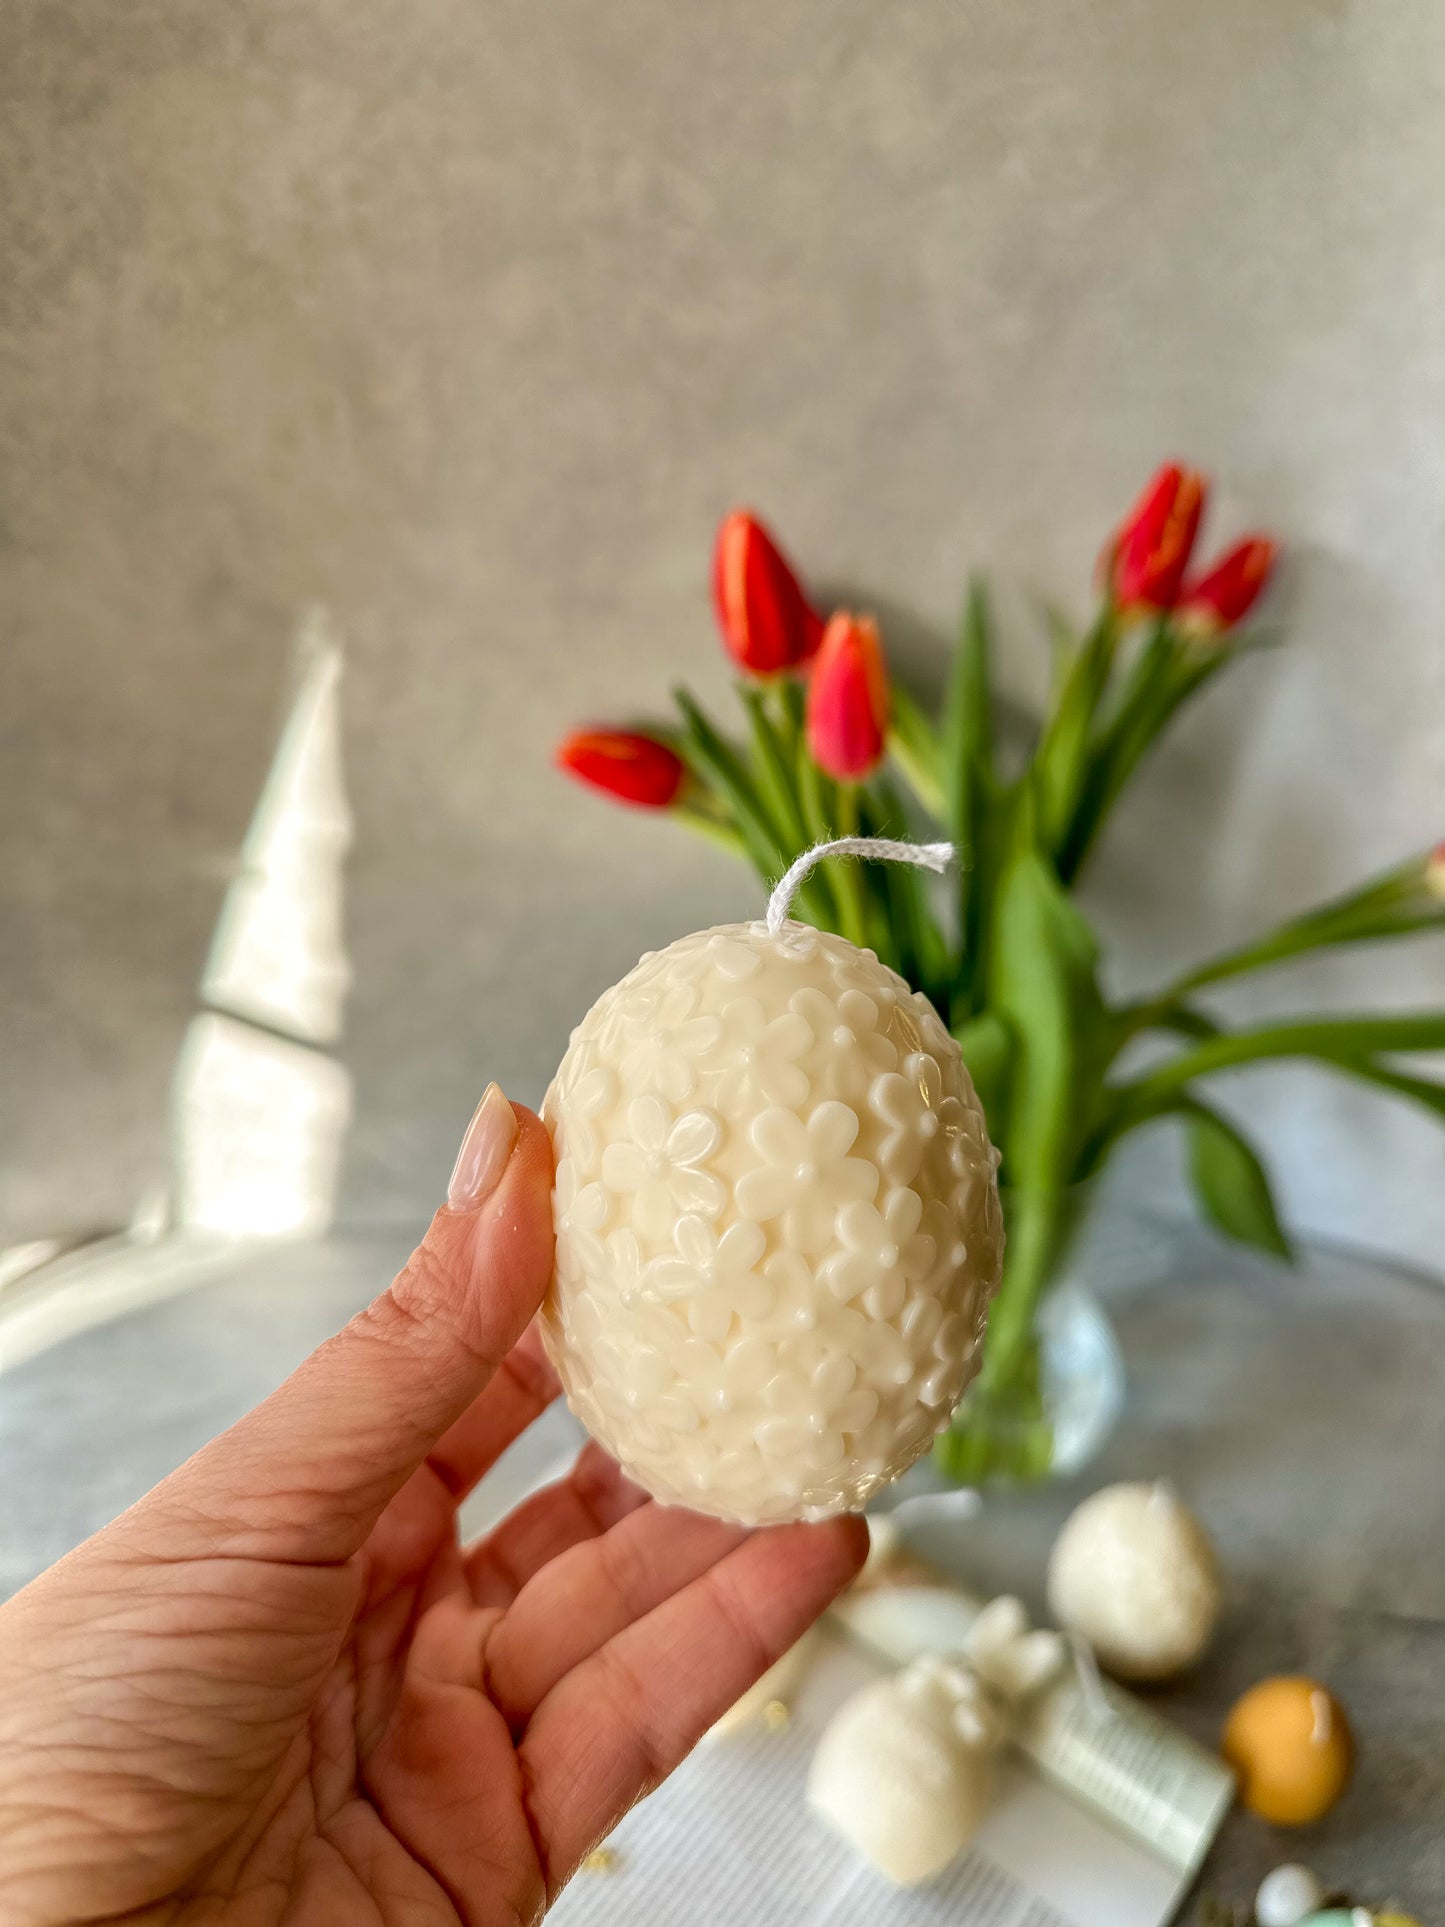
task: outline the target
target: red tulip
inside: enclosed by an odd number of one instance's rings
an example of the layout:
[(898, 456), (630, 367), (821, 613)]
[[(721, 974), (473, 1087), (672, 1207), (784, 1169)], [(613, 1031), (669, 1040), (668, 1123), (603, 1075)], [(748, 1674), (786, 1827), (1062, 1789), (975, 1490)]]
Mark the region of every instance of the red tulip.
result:
[(1186, 627), (1199, 633), (1216, 633), (1235, 627), (1248, 613), (1266, 587), (1276, 555), (1276, 545), (1266, 537), (1256, 536), (1243, 539), (1206, 573), (1183, 586), (1177, 608), (1178, 619)]
[(674, 801), (685, 779), (685, 765), (668, 746), (642, 734), (608, 729), (577, 730), (560, 744), (554, 757), (558, 767), (583, 782), (627, 804), (647, 808), (664, 808)]
[(1200, 473), (1172, 464), (1161, 467), (1125, 521), (1104, 557), (1104, 567), (1120, 609), (1126, 611), (1169, 609), (1174, 604), (1193, 547), (1205, 501), (1206, 483)]
[(749, 512), (737, 509), (725, 517), (718, 529), (713, 556), (712, 587), (715, 610), (725, 644), (740, 667), (756, 676), (769, 676), (796, 666), (813, 657), (819, 645), (824, 624), (807, 600), (795, 574), (763, 524)]
[(838, 780), (855, 783), (871, 774), (884, 755), (889, 703), (886, 669), (877, 625), (872, 619), (839, 612), (832, 617), (823, 633), (808, 692), (806, 719), (808, 747), (819, 768)]
[(1445, 840), (1441, 840), (1428, 855), (1425, 866), (1425, 886), (1431, 895), (1445, 902)]

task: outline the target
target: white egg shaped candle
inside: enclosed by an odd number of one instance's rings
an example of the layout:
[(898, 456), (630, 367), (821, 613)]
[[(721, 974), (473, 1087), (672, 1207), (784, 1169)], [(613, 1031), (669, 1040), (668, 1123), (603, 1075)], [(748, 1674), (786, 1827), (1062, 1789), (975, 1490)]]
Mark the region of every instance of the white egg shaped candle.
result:
[(1164, 1680), (1195, 1662), (1208, 1646), (1222, 1610), (1222, 1594), (1217, 1558), (1204, 1527), (1167, 1483), (1126, 1482), (1100, 1489), (1081, 1502), (1063, 1526), (1049, 1557), (1046, 1595), (1057, 1623), (1084, 1638), (1104, 1668), (1126, 1680)]
[(875, 956), (838, 936), (779, 919), (698, 932), (646, 957), (595, 1004), (575, 1032), (542, 1108), (555, 1145), (556, 1268), (542, 1316), (544, 1338), (574, 1412), (631, 1476), (658, 1498), (752, 1525), (854, 1510), (916, 1459), (948, 1421), (973, 1372), (1003, 1249), (994, 1155), (960, 1051), (929, 1002)]

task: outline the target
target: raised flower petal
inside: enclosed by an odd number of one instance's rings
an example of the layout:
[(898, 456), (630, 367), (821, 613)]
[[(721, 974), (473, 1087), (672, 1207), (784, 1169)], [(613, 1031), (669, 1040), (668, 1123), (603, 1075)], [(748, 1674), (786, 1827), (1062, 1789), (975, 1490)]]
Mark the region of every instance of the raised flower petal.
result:
[(717, 1262), (724, 1271), (732, 1273), (744, 1272), (753, 1268), (762, 1259), (766, 1246), (766, 1237), (757, 1224), (749, 1221), (740, 1221), (730, 1226), (723, 1234), (717, 1245)]
[(866, 1254), (882, 1265), (891, 1266), (897, 1263), (899, 1254), (886, 1220), (872, 1204), (854, 1200), (838, 1212), (837, 1227), (839, 1237), (849, 1250)]
[(808, 690), (806, 725), (809, 751), (820, 768), (838, 781), (859, 782), (874, 772), (884, 756), (889, 710), (887, 674), (877, 625), (872, 619), (841, 612), (832, 617), (824, 633)]
[(628, 1125), (632, 1137), (645, 1156), (655, 1157), (664, 1151), (672, 1124), (671, 1114), (667, 1106), (655, 1096), (645, 1095), (632, 1100), (628, 1108)]
[(665, 808), (675, 800), (685, 781), (686, 769), (680, 758), (666, 745), (641, 733), (605, 728), (577, 729), (563, 740), (554, 754), (557, 766), (576, 779), (624, 803), (641, 808)]
[(871, 1287), (877, 1277), (877, 1268), (866, 1253), (845, 1248), (832, 1254), (821, 1266), (819, 1275), (827, 1288), (838, 1301), (846, 1303), (859, 1297)]
[(845, 1199), (871, 1202), (876, 1194), (879, 1181), (878, 1167), (869, 1159), (848, 1157), (832, 1167), (831, 1175), (836, 1188)]
[(615, 1072), (606, 1066), (595, 1066), (582, 1077), (569, 1097), (568, 1108), (589, 1118), (614, 1104), (617, 1094), (617, 1080)]
[(830, 1036), (835, 1025), (839, 999), (810, 984), (794, 991), (789, 998), (789, 1011), (802, 1017), (816, 1039)]
[(680, 1200), (674, 1184), (649, 1175), (637, 1189), (633, 1206), (633, 1220), (642, 1236), (651, 1243), (659, 1242), (666, 1237), (676, 1218)]
[(641, 1288), (643, 1268), (640, 1245), (633, 1231), (627, 1227), (619, 1227), (608, 1235), (606, 1245), (611, 1281), (624, 1303), (634, 1302)]
[(714, 606), (725, 646), (739, 666), (753, 675), (768, 676), (795, 667), (810, 659), (818, 648), (824, 625), (804, 594), (797, 577), (764, 524), (748, 510), (734, 510), (719, 525), (714, 547), (712, 581)]
[(673, 1047), (689, 1059), (701, 1056), (716, 1048), (722, 1037), (723, 1029), (722, 1020), (717, 1014), (704, 1014), (678, 1026), (672, 1034)]
[(825, 1193), (810, 1185), (795, 1183), (790, 1204), (784, 1218), (784, 1232), (790, 1246), (812, 1257), (818, 1256), (827, 1248), (834, 1235), (836, 1208), (830, 1191)]
[(1173, 607), (1192, 551), (1204, 506), (1207, 486), (1202, 474), (1173, 463), (1160, 467), (1105, 552), (1104, 568), (1121, 611), (1162, 610)]
[[(943, 1089), (941, 1069), (936, 1060), (927, 1052), (912, 1052), (905, 1060), (904, 1071), (916, 1087), (929, 1116), (935, 1120), (938, 1107), (942, 1101)], [(933, 1134), (925, 1130), (925, 1135)]]
[(662, 1256), (651, 1261), (647, 1268), (648, 1287), (665, 1303), (688, 1298), (697, 1289), (698, 1277), (697, 1268), (680, 1256)]
[(1265, 536), (1252, 536), (1238, 543), (1206, 573), (1184, 584), (1176, 610), (1180, 626), (1196, 634), (1215, 634), (1229, 630), (1242, 621), (1265, 590), (1274, 564), (1277, 546)]
[(603, 1150), (601, 1164), (602, 1183), (611, 1191), (636, 1192), (647, 1179), (649, 1161), (637, 1144), (625, 1140), (608, 1145)]
[(882, 1206), (882, 1213), (890, 1238), (899, 1251), (899, 1270), (908, 1281), (918, 1283), (930, 1276), (936, 1261), (935, 1240), (921, 1230), (922, 1204), (918, 1194), (909, 1187), (896, 1187), (888, 1192)]
[(754, 997), (737, 997), (729, 1003), (726, 1018), (726, 1041), (729, 1046), (719, 1101), (728, 1111), (760, 1100), (767, 1105), (793, 1109), (807, 1097), (810, 1082), (797, 1063), (812, 1044), (812, 1030), (796, 1012), (788, 1011), (767, 1023), (761, 1003)]
[(825, 1100), (812, 1111), (806, 1127), (807, 1148), (811, 1160), (819, 1166), (830, 1165), (836, 1160), (844, 1158), (857, 1138), (859, 1127), (858, 1117), (851, 1107), (839, 1100)]
[(775, 1292), (773, 1286), (755, 1270), (725, 1273), (722, 1291), (724, 1302), (741, 1318), (751, 1321), (761, 1321), (771, 1315), (775, 1302)]
[(769, 1102), (792, 1109), (806, 1100), (810, 1086), (808, 1076), (800, 1069), (798, 1061), (812, 1045), (812, 1034), (804, 1019), (790, 1011), (774, 1019), (763, 1030), (753, 1053), (752, 1074), (760, 1095)]
[(697, 1272), (704, 1271), (713, 1264), (718, 1250), (718, 1243), (711, 1227), (705, 1220), (693, 1214), (686, 1214), (679, 1218), (674, 1229), (674, 1244), (682, 1259)]
[(916, 1191), (908, 1187), (895, 1187), (889, 1191), (881, 1208), (891, 1239), (901, 1246), (918, 1231), (922, 1215), (922, 1201)]
[(839, 996), (837, 1010), (841, 1022), (839, 1028), (849, 1033), (846, 1038), (835, 1034), (834, 1042), (841, 1047), (850, 1047), (860, 1040), (875, 1036), (880, 1009), (874, 999), (856, 988), (848, 988)]
[(807, 1156), (807, 1140), (803, 1125), (794, 1112), (779, 1107), (772, 1107), (759, 1113), (749, 1129), (749, 1139), (753, 1147), (767, 1163), (782, 1167), (794, 1167)]
[(697, 1109), (686, 1112), (676, 1120), (666, 1138), (666, 1154), (678, 1166), (697, 1164), (716, 1152), (722, 1143), (723, 1129), (720, 1120), (708, 1111)]
[(793, 1196), (794, 1187), (792, 1170), (779, 1164), (768, 1162), (745, 1172), (736, 1180), (735, 1195), (738, 1210), (745, 1218), (760, 1222), (767, 1222), (781, 1215), (787, 1208)]
[(581, 1183), (574, 1162), (565, 1157), (558, 1168), (555, 1184), (556, 1211), (568, 1229), (595, 1233), (605, 1223), (610, 1207), (606, 1189), (597, 1183)]
[(732, 1325), (733, 1311), (725, 1296), (715, 1292), (693, 1292), (685, 1306), (689, 1331), (700, 1340), (712, 1345), (720, 1344), (726, 1337)]
[(721, 1181), (710, 1172), (700, 1170), (689, 1164), (679, 1164), (672, 1173), (671, 1194), (675, 1207), (711, 1218), (720, 1214), (726, 1201), (726, 1191)]
[(593, 1183), (571, 1190), (570, 1197), (558, 1188), (554, 1222), (560, 1239), (558, 1254), (559, 1268), (569, 1279), (584, 1275), (594, 1275), (603, 1262), (603, 1245), (598, 1235), (607, 1220), (611, 1206), (610, 1196), (601, 1184)]
[(882, 1121), (892, 1127), (879, 1148), (879, 1159), (891, 1183), (910, 1185), (920, 1169), (927, 1140), (938, 1132), (938, 1120), (930, 1101), (931, 1092), (935, 1102), (941, 1085), (935, 1061), (923, 1053), (912, 1053), (905, 1061), (904, 1073), (889, 1072), (875, 1079), (869, 1094), (869, 1106)]
[(881, 1120), (897, 1128), (903, 1128), (912, 1121), (916, 1110), (916, 1092), (905, 1076), (897, 1072), (889, 1072), (875, 1079), (868, 1093), (869, 1106)]
[(642, 1034), (622, 1058), (622, 1071), (630, 1085), (657, 1092), (673, 1104), (681, 1103), (693, 1091), (695, 1075), (689, 1055), (677, 1046), (677, 1033), (660, 1030)]

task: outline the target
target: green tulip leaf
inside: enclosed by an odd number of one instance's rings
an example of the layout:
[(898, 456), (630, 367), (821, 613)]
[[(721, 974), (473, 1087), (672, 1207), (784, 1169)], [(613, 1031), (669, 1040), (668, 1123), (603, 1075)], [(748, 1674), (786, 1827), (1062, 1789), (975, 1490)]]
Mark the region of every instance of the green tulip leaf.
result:
[(996, 792), (993, 733), (990, 618), (984, 587), (977, 579), (971, 584), (965, 608), (962, 632), (947, 691), (940, 744), (944, 821), (958, 854), (960, 989), (958, 1008), (969, 1012), (982, 1002), (995, 855), (990, 827), (991, 804)]
[(738, 693), (748, 713), (751, 729), (755, 790), (768, 817), (776, 838), (784, 849), (802, 850), (808, 840), (788, 758), (778, 733), (767, 711), (762, 692), (754, 687), (740, 683)]
[(987, 1012), (958, 1026), (954, 1034), (985, 1115), (990, 1139), (1001, 1148), (1006, 1143), (1010, 1075), (1014, 1056), (1014, 1039), (1007, 1021), (996, 1012)]
[(1039, 811), (1041, 836), (1046, 850), (1057, 857), (1071, 837), (1074, 817), (1088, 773), (1090, 745), (1098, 714), (1109, 687), (1119, 640), (1119, 625), (1112, 609), (1106, 604), (1086, 637), (1062, 665), (1056, 694), (1033, 757), (1032, 776)]
[(971, 584), (965, 608), (962, 632), (949, 683), (940, 742), (940, 755), (947, 825), (952, 836), (967, 852), (974, 824), (973, 814), (978, 787), (993, 781), (993, 735), (990, 656), (991, 652), (990, 623), (987, 600), (982, 584), (976, 580)]
[(1331, 1068), (1371, 1084), (1391, 1094), (1429, 1110), (1445, 1120), (1445, 1084), (1394, 1069), (1370, 1059), (1341, 1056), (1321, 1060)]
[(941, 745), (938, 731), (918, 703), (904, 687), (895, 684), (890, 693), (889, 752), (921, 804), (936, 818), (942, 818), (945, 809)]
[[(677, 747), (697, 781), (726, 806), (747, 849), (747, 854), (766, 885), (777, 880), (797, 853), (782, 843), (741, 756), (711, 723), (689, 692), (679, 688), (674, 694), (685, 723)], [(800, 913), (819, 925), (826, 920), (826, 910), (812, 877), (807, 880), (798, 895)]]
[(1111, 1026), (1098, 989), (1096, 945), (1087, 923), (1067, 896), (1048, 862), (1026, 843), (1013, 851), (1001, 874), (994, 911), (990, 980), (994, 1007), (1007, 1022), (1016, 1043), (1006, 1150), (1015, 1184), (1050, 1192), (1070, 1182)]
[(1217, 1112), (1195, 1099), (1186, 1106), (1191, 1180), (1203, 1212), (1225, 1235), (1292, 1263), (1294, 1252), (1279, 1219), (1267, 1173), (1257, 1153), (1233, 1124)]

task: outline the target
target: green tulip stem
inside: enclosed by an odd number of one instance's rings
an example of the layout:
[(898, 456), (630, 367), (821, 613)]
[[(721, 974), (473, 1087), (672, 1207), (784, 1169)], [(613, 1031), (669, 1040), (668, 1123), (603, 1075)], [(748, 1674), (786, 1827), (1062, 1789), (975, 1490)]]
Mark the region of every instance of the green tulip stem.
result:
[[(863, 948), (868, 941), (863, 889), (856, 862), (850, 859), (836, 859), (827, 865), (838, 901), (843, 935), (856, 945)], [(835, 813), (837, 821), (836, 834), (839, 838), (857, 836), (859, 826), (859, 802), (857, 786), (841, 782), (837, 788)]]
[(1284, 924), (1256, 940), (1205, 962), (1176, 981), (1156, 1002), (1171, 1002), (1202, 988), (1290, 960), (1312, 950), (1357, 942), (1375, 941), (1413, 934), (1432, 927), (1445, 927), (1445, 902), (1426, 897), (1420, 886), (1421, 863), (1414, 860), (1346, 896)]
[(737, 830), (717, 815), (688, 803), (675, 803), (670, 810), (674, 818), (690, 831), (737, 859), (746, 862), (748, 855), (746, 845)]
[(1306, 1019), (1283, 1024), (1224, 1033), (1202, 1040), (1142, 1077), (1111, 1088), (1126, 1114), (1149, 1112), (1197, 1078), (1257, 1061), (1291, 1057), (1317, 1057), (1346, 1066), (1375, 1053), (1445, 1050), (1445, 1012), (1419, 1012), (1385, 1016), (1355, 1015)]

